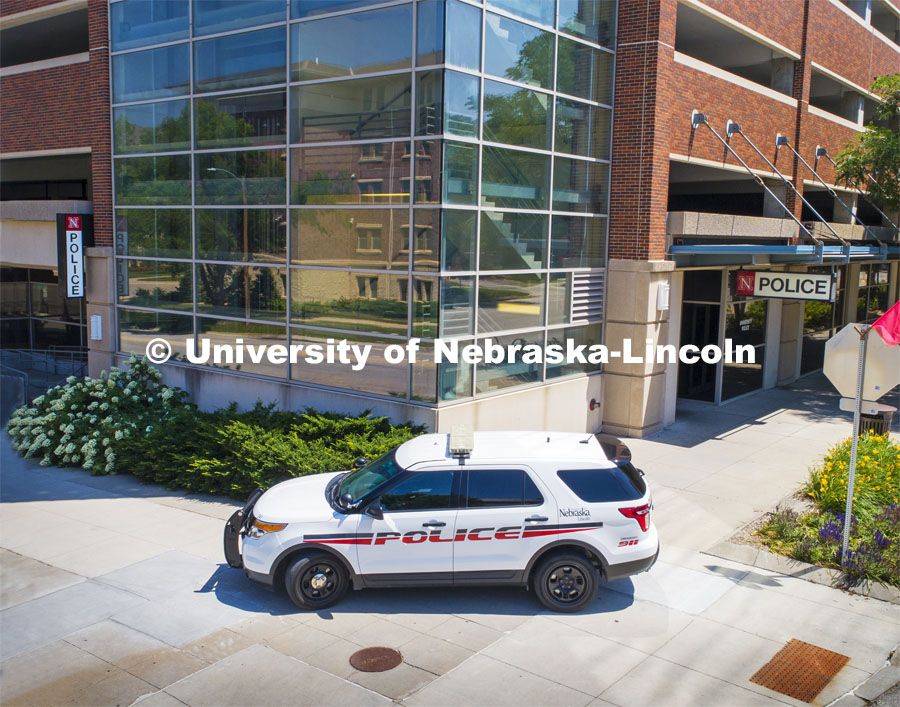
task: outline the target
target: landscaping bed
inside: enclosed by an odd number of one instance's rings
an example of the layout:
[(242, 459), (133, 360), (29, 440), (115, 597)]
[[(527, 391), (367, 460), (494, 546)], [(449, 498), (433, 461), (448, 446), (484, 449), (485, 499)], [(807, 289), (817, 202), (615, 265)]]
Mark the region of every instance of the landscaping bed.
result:
[(811, 470), (807, 482), (792, 503), (781, 505), (745, 530), (741, 541), (802, 562), (842, 571), (847, 583), (862, 581), (881, 583), (900, 587), (900, 456), (900, 446), (887, 435), (866, 434), (859, 439), (848, 557), (842, 567), (841, 555), (851, 440), (847, 439), (830, 449), (821, 463)]
[(424, 428), (410, 424), (393, 425), (385, 417), (370, 417), (367, 412), (354, 417), (308, 409), (301, 413), (279, 410), (259, 402), (250, 410), (238, 413), (236, 404), (210, 412), (198, 410), (185, 391), (160, 383), (161, 374), (143, 359), (132, 356), (125, 371), (114, 368), (97, 379), (72, 377), (13, 413), (7, 428), (14, 448), (22, 455), (40, 460), (41, 465), (84, 468), (95, 474), (130, 473), (144, 481), (195, 492), (226, 495), (242, 500), (257, 487), (267, 488), (287, 478), (351, 468), (357, 458), (373, 459), (403, 442), (422, 433)]

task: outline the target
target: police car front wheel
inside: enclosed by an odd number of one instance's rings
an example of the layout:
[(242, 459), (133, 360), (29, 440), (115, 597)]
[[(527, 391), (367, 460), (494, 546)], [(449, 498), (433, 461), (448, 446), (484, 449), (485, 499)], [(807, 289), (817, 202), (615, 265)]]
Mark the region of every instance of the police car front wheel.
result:
[(559, 612), (577, 612), (594, 600), (598, 590), (598, 571), (585, 557), (567, 553), (554, 555), (543, 560), (538, 566), (533, 576), (533, 585), (537, 597), (546, 608)]
[(325, 553), (312, 552), (298, 557), (291, 562), (285, 574), (286, 589), (292, 601), (301, 609), (316, 610), (330, 606), (339, 600), (347, 590), (349, 582), (346, 571), (339, 561)]

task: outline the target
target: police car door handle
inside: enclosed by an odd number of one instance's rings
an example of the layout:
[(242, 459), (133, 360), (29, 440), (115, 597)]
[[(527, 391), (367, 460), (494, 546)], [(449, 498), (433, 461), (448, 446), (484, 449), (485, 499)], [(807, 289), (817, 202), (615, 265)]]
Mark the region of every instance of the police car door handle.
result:
[(422, 524), (422, 527), (442, 527), (446, 526), (446, 522), (436, 521), (429, 521)]
[(525, 519), (526, 522), (544, 522), (548, 521), (548, 518), (544, 516), (533, 515)]

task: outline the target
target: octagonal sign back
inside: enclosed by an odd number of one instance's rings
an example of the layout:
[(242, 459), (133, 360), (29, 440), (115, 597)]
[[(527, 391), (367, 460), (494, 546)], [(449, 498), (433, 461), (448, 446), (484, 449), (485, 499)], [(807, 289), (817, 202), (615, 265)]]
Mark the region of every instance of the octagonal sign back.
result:
[[(823, 372), (843, 397), (855, 398), (858, 372), (859, 346), (859, 336), (857, 329), (864, 325), (848, 324), (830, 339), (826, 342)], [(900, 383), (900, 346), (888, 347), (876, 331), (870, 331), (867, 338), (866, 360), (862, 400), (876, 401)]]

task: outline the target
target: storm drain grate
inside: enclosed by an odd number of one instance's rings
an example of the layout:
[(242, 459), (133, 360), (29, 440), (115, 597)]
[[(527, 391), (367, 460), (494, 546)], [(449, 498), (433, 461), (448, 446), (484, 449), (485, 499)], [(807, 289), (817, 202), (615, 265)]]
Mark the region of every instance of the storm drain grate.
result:
[(792, 638), (769, 662), (764, 665), (751, 677), (750, 681), (775, 691), (805, 702), (811, 702), (843, 667), (849, 661), (849, 657)]
[(402, 661), (402, 655), (397, 651), (393, 649), (384, 647), (368, 647), (360, 650), (351, 655), (349, 661), (352, 666), (358, 670), (365, 672), (383, 672), (391, 669), (399, 665)]

